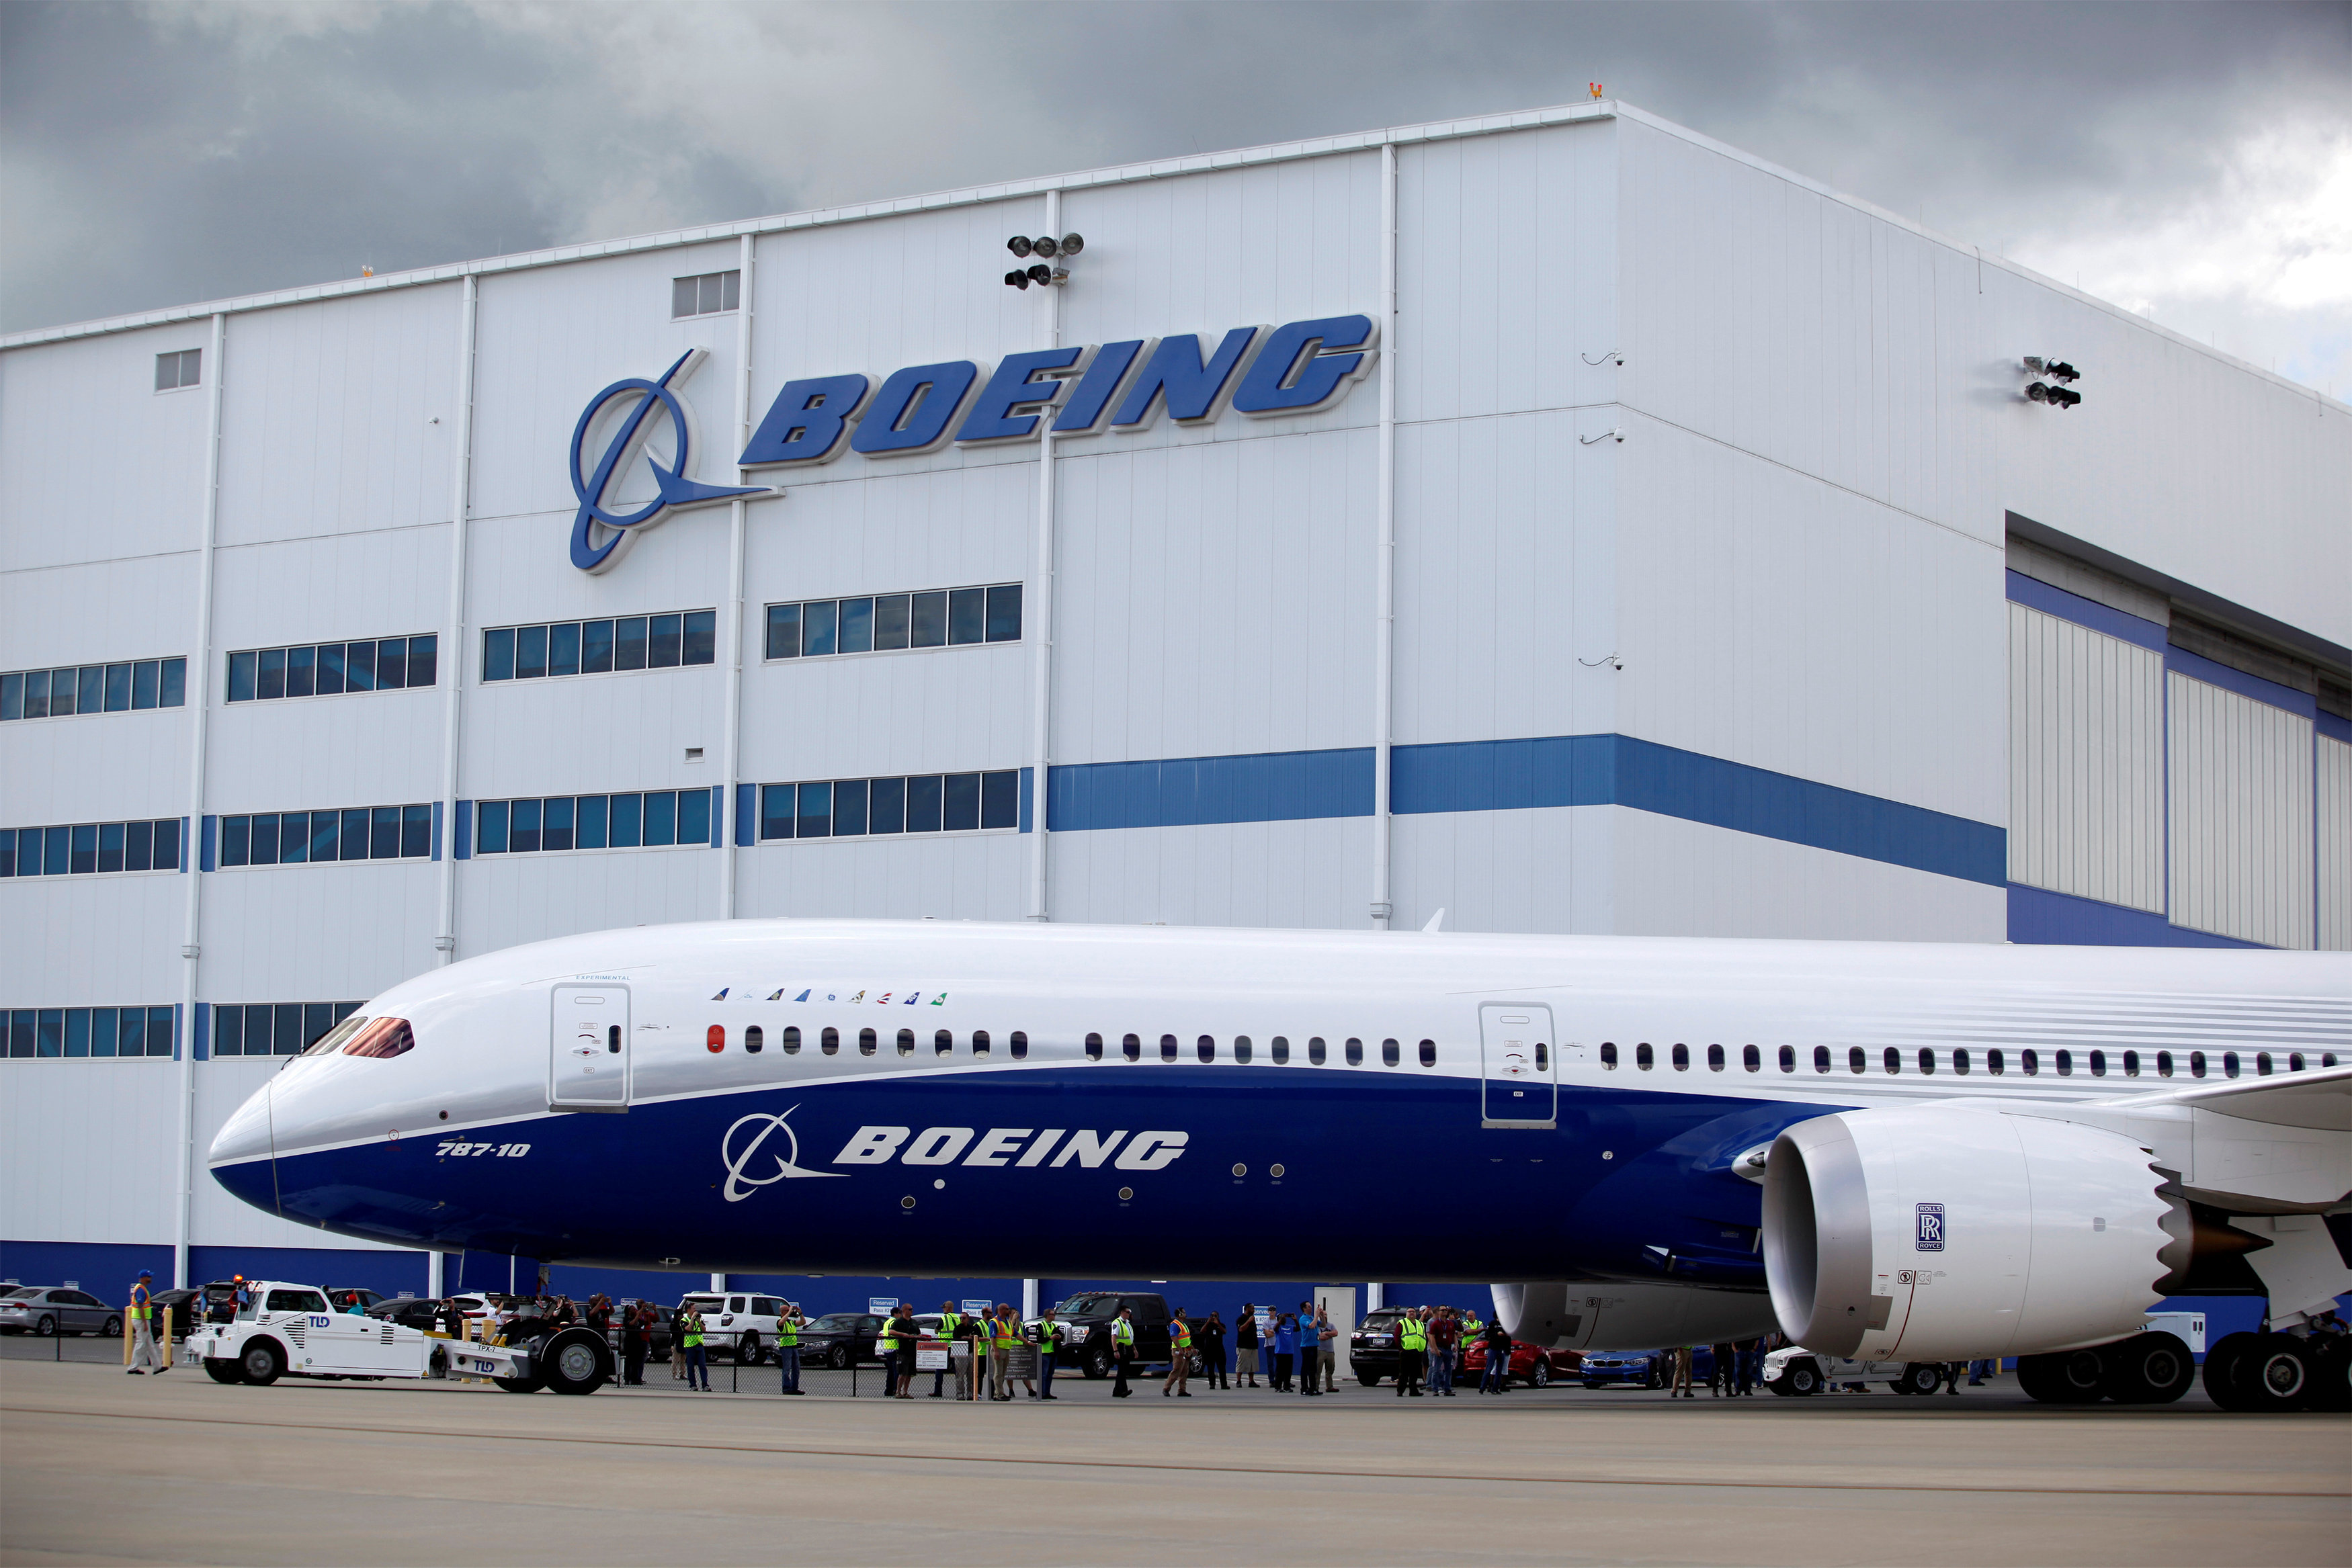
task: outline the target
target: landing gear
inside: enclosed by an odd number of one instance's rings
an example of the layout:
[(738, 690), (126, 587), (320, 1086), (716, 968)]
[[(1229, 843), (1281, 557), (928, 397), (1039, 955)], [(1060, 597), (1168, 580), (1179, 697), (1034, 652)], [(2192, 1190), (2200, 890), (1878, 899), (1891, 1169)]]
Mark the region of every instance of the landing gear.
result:
[(2227, 1335), (2208, 1353), (2203, 1379), (2209, 1396), (2222, 1408), (2240, 1411), (2277, 1412), (2315, 1406), (2320, 1395), (2318, 1372), (2320, 1358), (2302, 1341), (2284, 1333), (2240, 1333)]
[(2040, 1402), (2063, 1405), (2086, 1405), (2098, 1402), (2104, 1396), (2102, 1385), (2105, 1366), (2102, 1348), (2089, 1348), (2020, 1357), (2018, 1367), (2019, 1385), (2029, 1396)]
[(2104, 1367), (2100, 1387), (2105, 1397), (2121, 1405), (2150, 1405), (2177, 1402), (2195, 1382), (2196, 1367), (2187, 1344), (2170, 1333), (2150, 1331), (2098, 1350)]

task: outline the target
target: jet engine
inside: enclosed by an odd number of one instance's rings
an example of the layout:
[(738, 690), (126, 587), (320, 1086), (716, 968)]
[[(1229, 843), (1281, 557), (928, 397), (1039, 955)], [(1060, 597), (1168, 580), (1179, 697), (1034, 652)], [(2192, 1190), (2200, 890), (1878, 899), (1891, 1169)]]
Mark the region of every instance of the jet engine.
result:
[(2124, 1135), (2063, 1121), (1973, 1109), (1923, 1107), (1849, 1112), (1800, 1123), (1777, 1138), (1768, 1157), (1763, 1206), (1763, 1247), (1769, 1293), (1781, 1328), (1794, 1342), (1825, 1354), (1891, 1361), (1935, 1361), (2036, 1354), (2104, 1343), (2136, 1333), (2180, 1247), (2167, 1227), (2175, 1207), (2161, 1196), (2148, 1151)]
[(1772, 1328), (1774, 1313), (1769, 1299), (1761, 1292), (1658, 1283), (1496, 1283), (1492, 1288), (1496, 1317), (1516, 1339), (1550, 1347), (1591, 1351), (1639, 1350), (1664, 1346), (1740, 1340), (1760, 1335)]

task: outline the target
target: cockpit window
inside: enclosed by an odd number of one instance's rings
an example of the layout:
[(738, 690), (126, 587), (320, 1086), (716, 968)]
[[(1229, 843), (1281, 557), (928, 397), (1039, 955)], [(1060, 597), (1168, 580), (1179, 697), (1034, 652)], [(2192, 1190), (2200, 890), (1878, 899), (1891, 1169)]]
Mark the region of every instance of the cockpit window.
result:
[(338, 1023), (300, 1054), (307, 1056), (321, 1056), (331, 1053), (340, 1048), (371, 1020), (362, 1016), (353, 1015)]
[(396, 1057), (414, 1049), (415, 1043), (410, 1025), (404, 1019), (383, 1017), (373, 1020), (345, 1046), (345, 1053), (359, 1057), (378, 1058)]

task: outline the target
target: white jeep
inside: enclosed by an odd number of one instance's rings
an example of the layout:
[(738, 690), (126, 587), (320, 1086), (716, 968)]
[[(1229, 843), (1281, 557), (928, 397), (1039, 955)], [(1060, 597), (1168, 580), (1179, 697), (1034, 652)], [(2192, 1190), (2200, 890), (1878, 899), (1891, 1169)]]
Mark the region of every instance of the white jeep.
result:
[(613, 1375), (612, 1353), (593, 1332), (524, 1321), (508, 1326), (507, 1343), (492, 1344), (457, 1340), (362, 1314), (332, 1312), (322, 1290), (286, 1281), (255, 1281), (247, 1304), (230, 1323), (204, 1325), (188, 1335), (185, 1351), (216, 1383), (268, 1385), (284, 1375), (332, 1379), (488, 1377), (508, 1392), (592, 1393)]

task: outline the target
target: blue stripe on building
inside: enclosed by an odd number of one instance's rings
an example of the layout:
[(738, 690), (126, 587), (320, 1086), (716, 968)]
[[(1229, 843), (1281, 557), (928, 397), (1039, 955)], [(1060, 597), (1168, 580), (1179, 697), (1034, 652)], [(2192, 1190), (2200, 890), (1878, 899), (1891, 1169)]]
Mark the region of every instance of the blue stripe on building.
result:
[(2170, 924), (2166, 915), (2012, 883), (2008, 891), (2007, 935), (2011, 943), (2043, 945), (2130, 946), (2262, 949), (2262, 944), (2188, 929)]
[(1047, 825), (1050, 831), (1078, 831), (1121, 828), (1151, 828), (1301, 820), (1370, 815), (1373, 798), (1373, 750), (1365, 747), (1052, 767), (1048, 776)]
[(2168, 629), (2160, 623), (2117, 610), (2027, 576), (2011, 569), (2006, 572), (2006, 596), (2009, 600), (2161, 653), (2168, 650)]

